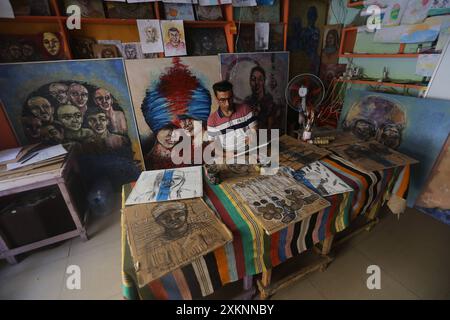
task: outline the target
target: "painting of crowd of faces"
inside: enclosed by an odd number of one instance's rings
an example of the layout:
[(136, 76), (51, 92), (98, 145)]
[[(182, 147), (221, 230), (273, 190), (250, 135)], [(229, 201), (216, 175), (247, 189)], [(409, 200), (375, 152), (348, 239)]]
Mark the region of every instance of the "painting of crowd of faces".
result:
[(413, 205), (447, 137), (450, 126), (450, 101), (434, 99), (429, 99), (369, 92), (358, 90), (347, 91), (340, 121), (340, 127), (355, 134), (359, 138), (365, 140), (375, 139), (387, 146), (397, 150), (419, 161), (419, 164), (412, 166), (412, 173), (410, 187), (408, 195), (408, 206)]
[(222, 78), (230, 81), (233, 85), (235, 102), (247, 104), (252, 109), (258, 120), (258, 126), (262, 129), (279, 129), (284, 130), (286, 121), (286, 104), (284, 91), (288, 82), (289, 52), (268, 52), (266, 53), (220, 54), (221, 72)]
[[(209, 114), (217, 109), (212, 86), (215, 82), (220, 81), (219, 65), (216, 56), (206, 56), (204, 57), (180, 57), (146, 60), (126, 60), (126, 66), (131, 94), (135, 111), (139, 134), (147, 170), (164, 169), (176, 167), (171, 158), (172, 149), (179, 143), (179, 139), (174, 139), (172, 134), (175, 129), (183, 129), (190, 135), (194, 135), (194, 119), (200, 122), (205, 128)], [(192, 139), (193, 149), (195, 146)]]
[(142, 167), (142, 155), (136, 128), (134, 116), (126, 80), (124, 67), (122, 59), (46, 62), (0, 65), (0, 98), (4, 103), (7, 114), (22, 145), (43, 142), (50, 145), (59, 144), (69, 144), (79, 146), (84, 160), (80, 164), (87, 177), (98, 177), (102, 175), (115, 179), (136, 179)]
[(128, 206), (124, 210), (124, 215), (131, 252), (136, 269), (138, 283), (141, 287), (154, 280), (159, 278), (172, 271), (190, 263), (195, 263), (196, 259), (224, 245), (232, 240), (232, 234), (200, 197), (195, 199), (161, 202)]
[(288, 225), (299, 221), (329, 206), (330, 203), (311, 190), (297, 182), (292, 176), (280, 171), (274, 175), (261, 175), (254, 177), (241, 178), (237, 183), (230, 182), (231, 187), (244, 201), (250, 208), (257, 221), (266, 232), (270, 235), (284, 228)]

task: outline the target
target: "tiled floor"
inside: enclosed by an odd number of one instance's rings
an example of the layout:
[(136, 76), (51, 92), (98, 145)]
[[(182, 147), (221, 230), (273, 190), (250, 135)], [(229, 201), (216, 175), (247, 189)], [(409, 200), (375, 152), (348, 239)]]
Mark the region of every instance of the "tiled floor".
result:
[[(325, 272), (316, 272), (276, 293), (271, 299), (450, 299), (450, 251), (447, 247), (450, 243), (450, 227), (414, 210), (409, 210), (398, 220), (390, 214), (384, 214), (379, 224), (370, 232), (364, 232), (336, 249), (336, 258)], [(96, 219), (88, 228), (91, 239), (86, 243), (77, 238), (30, 254), (17, 265), (8, 265), (5, 260), (0, 260), (0, 299), (121, 299), (120, 280), (121, 255), (120, 250), (120, 214), (118, 209), (113, 214)], [(366, 272), (367, 266), (376, 264), (381, 268), (381, 290), (368, 290), (366, 284), (368, 275)], [(68, 290), (66, 285), (67, 277), (66, 270), (69, 265), (78, 265), (81, 270), (81, 290)]]

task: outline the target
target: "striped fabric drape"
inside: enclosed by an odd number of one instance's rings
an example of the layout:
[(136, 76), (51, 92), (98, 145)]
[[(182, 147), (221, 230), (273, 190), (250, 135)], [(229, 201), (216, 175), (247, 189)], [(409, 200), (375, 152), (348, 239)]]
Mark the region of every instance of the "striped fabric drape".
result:
[[(226, 184), (214, 185), (205, 182), (204, 189), (205, 200), (221, 218), (233, 234), (234, 241), (198, 259), (192, 263), (148, 284), (142, 288), (138, 288), (126, 235), (126, 228), (122, 222), (122, 282), (123, 296), (127, 299), (193, 299), (209, 295), (226, 284), (241, 279), (247, 275), (255, 275), (307, 250), (315, 244), (329, 236), (345, 229), (356, 217), (379, 209), (391, 192), (401, 197), (405, 197), (409, 180), (409, 166), (368, 173), (359, 170), (341, 158), (331, 155), (321, 161), (355, 190), (351, 192), (327, 197), (331, 206), (315, 214), (272, 235), (268, 236), (252, 217), (247, 206), (238, 200), (237, 195)], [(123, 187), (124, 200), (131, 190), (132, 184)]]

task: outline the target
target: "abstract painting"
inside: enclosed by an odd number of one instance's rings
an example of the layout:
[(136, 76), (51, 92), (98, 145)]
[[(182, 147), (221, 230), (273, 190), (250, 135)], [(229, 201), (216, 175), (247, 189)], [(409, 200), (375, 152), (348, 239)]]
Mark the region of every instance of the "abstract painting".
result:
[(203, 193), (202, 176), (202, 166), (197, 166), (193, 167), (189, 167), (172, 169), (146, 171), (142, 172), (133, 189), (127, 199), (125, 205), (133, 205), (143, 203), (160, 202), (165, 201), (187, 199), (191, 198), (202, 197)]
[(316, 161), (309, 164), (297, 171), (293, 171), (292, 174), (296, 180), (302, 183), (309, 188), (324, 197), (348, 192), (353, 191), (353, 189), (349, 186), (324, 165), (320, 161)]
[(288, 82), (289, 52), (268, 52), (266, 53), (220, 54), (221, 72), (222, 78), (230, 81), (233, 85), (234, 98), (236, 102), (248, 104), (253, 110), (258, 119), (258, 124), (260, 129), (279, 129), (284, 130), (286, 121), (286, 104), (284, 91)]
[(231, 187), (242, 199), (250, 208), (256, 220), (269, 235), (274, 233), (284, 228), (290, 224), (297, 222), (329, 206), (329, 202), (321, 197), (298, 182), (291, 176), (281, 171), (274, 175), (262, 175), (254, 177), (241, 178), (240, 182), (228, 182)]
[(304, 142), (287, 135), (283, 135), (279, 141), (279, 161), (282, 166), (286, 166), (296, 171), (297, 170), (330, 154), (328, 150)]
[(207, 57), (181, 57), (145, 60), (126, 60), (126, 66), (131, 93), (136, 116), (139, 133), (147, 169), (165, 169), (175, 167), (170, 157), (171, 151), (178, 141), (172, 141), (172, 133), (174, 129), (181, 128), (185, 129), (189, 132), (193, 132), (193, 123), (194, 119), (201, 122), (205, 126), (210, 113), (218, 108), (213, 97), (212, 85), (221, 79), (217, 56), (209, 56)]
[(355, 166), (367, 172), (381, 171), (385, 169), (397, 167), (402, 167), (408, 164), (416, 164), (418, 161), (408, 156), (389, 148), (383, 144), (377, 142), (373, 140), (374, 141), (369, 141), (355, 144), (329, 148), (331, 150), (336, 154), (351, 163)]
[(63, 143), (77, 146), (81, 149), (80, 164), (83, 174), (94, 180), (103, 176), (114, 180), (118, 184), (136, 179), (142, 168), (142, 155), (124, 69), (123, 61), (119, 59), (100, 60), (45, 62), (18, 64), (0, 64), (0, 98), (3, 102), (12, 125), (22, 145), (43, 142), (51, 145)]
[(184, 29), (183, 20), (162, 20), (160, 23), (164, 46), (164, 52), (166, 57), (178, 56), (182, 56), (187, 54), (186, 49), (185, 34)]
[(224, 53), (228, 52), (227, 42), (226, 41), (224, 30), (223, 28), (186, 28), (187, 48), (189, 55), (197, 56), (216, 55), (220, 53)]
[(437, 99), (419, 98), (405, 96), (368, 92), (360, 90), (348, 90), (346, 96), (340, 120), (340, 127), (347, 131), (351, 131), (360, 138), (366, 140), (374, 138), (386, 145), (418, 160), (419, 164), (412, 166), (412, 171), (410, 187), (408, 194), (408, 207), (413, 205), (431, 170), (432, 166), (440, 151), (447, 137), (450, 126), (450, 101)]
[(200, 197), (195, 199), (172, 201), (131, 206), (125, 207), (123, 212), (127, 229), (127, 233), (134, 264), (136, 270), (138, 283), (141, 287), (171, 272), (192, 262), (198, 258), (232, 241), (232, 234)]

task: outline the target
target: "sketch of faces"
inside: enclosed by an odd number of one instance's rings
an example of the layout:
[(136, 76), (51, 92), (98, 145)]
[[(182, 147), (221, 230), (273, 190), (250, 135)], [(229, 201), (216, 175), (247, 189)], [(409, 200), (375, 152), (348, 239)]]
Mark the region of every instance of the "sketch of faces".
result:
[(62, 123), (65, 128), (69, 130), (76, 131), (80, 130), (82, 126), (83, 118), (82, 114), (78, 108), (72, 105), (62, 105), (58, 108), (57, 113), (57, 119)]
[(68, 92), (69, 98), (71, 103), (80, 109), (85, 108), (88, 101), (88, 90), (83, 85), (76, 83), (74, 83), (69, 86)]
[(129, 59), (137, 59), (137, 50), (135, 46), (130, 44), (128, 44), (124, 46), (124, 50), (126, 58)]
[(42, 97), (33, 97), (28, 100), (27, 105), (29, 110), (33, 115), (44, 123), (47, 123), (53, 121), (53, 114), (54, 110), (49, 101), (46, 99)]
[(53, 98), (57, 100), (58, 103), (62, 104), (66, 104), (68, 101), (68, 86), (64, 84), (60, 83), (52, 83), (49, 87), (49, 92)]
[(145, 28), (146, 40), (147, 43), (155, 43), (159, 40), (159, 36), (158, 32), (156, 28), (152, 26), (150, 26)]
[(44, 34), (43, 32), (43, 40), (42, 38), (43, 45), (46, 50), (51, 56), (55, 56), (59, 54), (61, 46), (61, 44), (59, 38), (53, 33), (49, 32), (45, 32)]
[(107, 131), (108, 121), (106, 114), (102, 113), (98, 113), (96, 114), (90, 114), (87, 118), (88, 124), (91, 129), (98, 135), (102, 135)]

